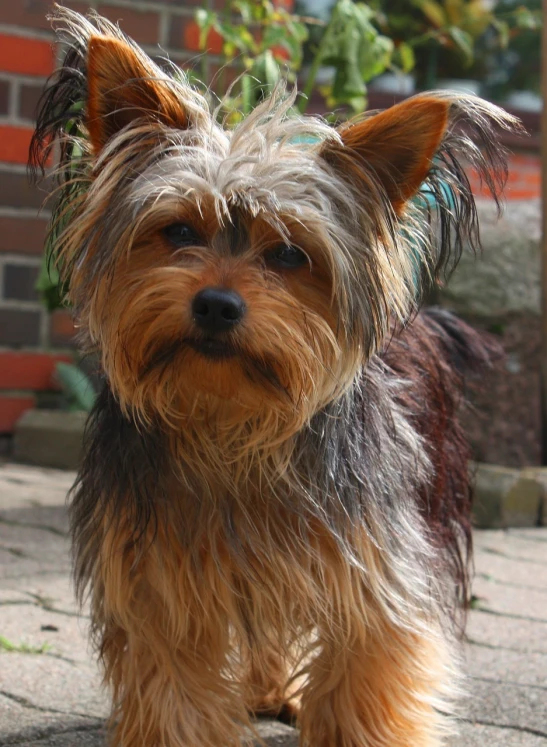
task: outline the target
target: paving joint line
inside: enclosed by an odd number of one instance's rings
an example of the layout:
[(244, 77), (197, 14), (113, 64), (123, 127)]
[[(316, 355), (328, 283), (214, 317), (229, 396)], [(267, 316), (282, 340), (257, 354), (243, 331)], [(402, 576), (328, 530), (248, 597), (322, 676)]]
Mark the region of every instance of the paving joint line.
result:
[(522, 540), (531, 542), (547, 544), (547, 537), (533, 537), (528, 535), (524, 535), (520, 533), (512, 531), (509, 531), (508, 535)]
[(472, 638), (466, 637), (466, 643), (473, 646), (482, 647), (495, 650), (516, 652), (524, 655), (533, 654), (537, 654), (547, 656), (547, 650), (524, 649), (485, 642), (476, 640)]
[(56, 535), (64, 538), (68, 538), (68, 533), (48, 525), (34, 524), (16, 521), (17, 520), (9, 520), (0, 515), (0, 525), (4, 525), (13, 527), (34, 529), (43, 531), (47, 531)]
[(22, 592), (34, 600), (34, 604), (44, 610), (53, 613), (74, 617), (81, 619), (90, 619), (90, 616), (82, 613), (57, 608), (46, 598), (32, 592), (26, 592)]
[(66, 716), (72, 716), (81, 718), (92, 719), (98, 717), (88, 714), (71, 711), (65, 711), (53, 708), (49, 708), (37, 705), (28, 699), (22, 696), (19, 696), (4, 690), (0, 690), (0, 695), (4, 696), (7, 699), (12, 701), (25, 708), (45, 713), (51, 713)]
[(26, 735), (14, 735), (12, 739), (8, 736), (9, 741), (0, 741), (0, 747), (7, 747), (13, 745), (32, 745), (49, 738), (66, 734), (77, 733), (83, 733), (104, 730), (104, 720), (93, 718), (96, 723), (88, 724), (77, 724), (64, 728), (58, 728), (52, 727), (44, 729), (28, 731)]
[(467, 679), (475, 681), (479, 681), (484, 682), (501, 685), (506, 685), (518, 688), (529, 688), (538, 689), (542, 690), (547, 691), (547, 685), (540, 685), (529, 683), (521, 683), (510, 680), (502, 680), (493, 678), (470, 675), (468, 675)]
[(527, 621), (541, 623), (547, 625), (547, 618), (540, 618), (531, 616), (521, 615), (517, 613), (513, 613), (503, 612), (485, 607), (479, 606), (473, 607), (473, 611), (489, 614), (494, 616)]
[(505, 581), (496, 578), (492, 576), (487, 573), (480, 572), (475, 574), (475, 578), (481, 579), (490, 582), (503, 586), (514, 588), (524, 589), (538, 592), (547, 594), (547, 587), (537, 587), (537, 586)]
[(461, 721), (468, 723), (472, 725), (476, 724), (484, 726), (491, 726), (500, 729), (517, 731), (518, 732), (530, 734), (547, 739), (547, 732), (546, 732), (529, 727), (525, 727), (517, 725), (505, 724), (501, 724), (480, 719), (470, 719), (462, 718)]
[(496, 549), (488, 547), (481, 547), (476, 547), (476, 552), (483, 552), (519, 562), (537, 565), (544, 566), (544, 562), (524, 557), (512, 555)]

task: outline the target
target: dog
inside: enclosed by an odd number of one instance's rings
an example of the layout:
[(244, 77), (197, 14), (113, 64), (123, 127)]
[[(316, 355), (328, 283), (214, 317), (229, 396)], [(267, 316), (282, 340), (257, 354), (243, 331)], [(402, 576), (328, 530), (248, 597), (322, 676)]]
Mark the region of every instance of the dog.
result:
[(105, 383), (88, 422), (83, 459), (70, 503), (75, 579), (80, 599), (90, 594), (92, 635), (112, 696), (111, 743), (117, 747), (234, 747), (247, 738), (256, 714), (296, 720), (306, 747), (438, 747), (453, 728), (459, 681), (457, 634), (467, 598), (471, 547), (468, 447), (457, 417), (467, 373), (488, 361), (488, 350), (476, 333), (443, 310), (418, 311), (430, 288), (453, 269), (464, 245), (478, 246), (477, 213), (464, 165), (474, 167), (497, 199), (507, 174), (497, 134), (519, 126), (512, 116), (476, 97), (445, 93), (422, 94), (335, 128), (319, 117), (293, 114), (294, 94), (277, 90), (231, 131), (224, 128), (207, 103), (178, 70), (164, 72), (113, 24), (58, 8), (55, 21), (66, 44), (66, 59), (45, 90), (32, 147), (34, 166), (43, 168), (55, 147), (59, 163), (50, 241), (84, 351), (98, 355)]

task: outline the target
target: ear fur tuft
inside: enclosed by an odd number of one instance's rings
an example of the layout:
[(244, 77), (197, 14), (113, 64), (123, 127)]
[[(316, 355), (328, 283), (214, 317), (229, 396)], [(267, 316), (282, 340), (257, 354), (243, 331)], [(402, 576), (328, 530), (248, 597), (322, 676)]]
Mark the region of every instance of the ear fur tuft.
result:
[(501, 131), (524, 132), (519, 120), (498, 107), (477, 97), (449, 92), (416, 95), (381, 113), (372, 113), (359, 122), (340, 127), (338, 141), (329, 140), (321, 147), (320, 154), (337, 175), (348, 183), (358, 201), (365, 195), (376, 205), (380, 215), (389, 216), (389, 204), (392, 217), (377, 228), (380, 236), (383, 232), (414, 237), (411, 248), (416, 277), (413, 282), (416, 308), (433, 281), (448, 277), (460, 258), (464, 245), (476, 250), (481, 248), (476, 204), (467, 173), (472, 168), (487, 187), (499, 208), (501, 194), (507, 178), (506, 152), (498, 140)]
[(188, 125), (188, 119), (182, 103), (171, 88), (169, 80), (164, 77), (159, 79), (149, 60), (133, 46), (123, 40), (104, 36), (94, 35), (89, 39), (87, 59), (88, 93), (87, 110), (87, 126), (95, 153), (99, 153), (110, 138), (134, 120), (142, 117), (171, 127), (185, 129)]
[[(373, 172), (376, 178), (383, 186), (390, 202), (397, 213), (403, 209), (404, 205), (417, 191), (431, 169), (432, 160), (443, 138), (448, 122), (449, 102), (434, 97), (422, 96), (401, 103), (375, 115), (341, 129), (340, 133), (344, 149), (351, 154), (350, 158), (362, 163)], [(332, 158), (332, 154), (326, 154), (327, 158)]]

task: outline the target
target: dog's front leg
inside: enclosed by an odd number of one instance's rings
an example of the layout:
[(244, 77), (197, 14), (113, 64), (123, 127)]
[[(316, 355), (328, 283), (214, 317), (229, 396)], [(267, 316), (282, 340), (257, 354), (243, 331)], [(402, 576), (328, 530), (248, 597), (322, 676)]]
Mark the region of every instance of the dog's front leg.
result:
[(445, 719), (435, 708), (443, 702), (437, 696), (442, 687), (447, 654), (444, 642), (432, 624), (429, 636), (425, 630), (422, 635), (397, 628), (386, 619), (355, 620), (348, 638), (342, 641), (336, 639), (336, 632), (332, 630), (320, 632), (319, 653), (311, 665), (309, 681), (303, 697), (301, 713), (302, 745), (309, 747), (436, 747), (442, 744), (446, 725)]
[(193, 563), (171, 537), (160, 528), (139, 555), (134, 553), (119, 527), (107, 533), (101, 551), (101, 562), (97, 565), (92, 587), (92, 617), (105, 671), (105, 682), (111, 687), (113, 696), (112, 723), (112, 747), (220, 747), (240, 745), (241, 726), (246, 718), (243, 702), (234, 683), (226, 674), (229, 669), (229, 631), (225, 606), (212, 575), (210, 586), (206, 582), (211, 567), (192, 572)]
[[(345, 552), (325, 534), (317, 556), (321, 558), (315, 583), (321, 585), (323, 604), (316, 608), (316, 635), (307, 669), (307, 681), (302, 693), (300, 717), (302, 747), (440, 747), (451, 723), (444, 713), (450, 711), (453, 684), (456, 672), (448, 639), (440, 628), (440, 614), (425, 584), (421, 600), (413, 590), (394, 585), (386, 557), (364, 534), (354, 544), (354, 552), (361, 557), (360, 567), (347, 561)], [(408, 567), (404, 575), (416, 582), (420, 569), (407, 576)]]

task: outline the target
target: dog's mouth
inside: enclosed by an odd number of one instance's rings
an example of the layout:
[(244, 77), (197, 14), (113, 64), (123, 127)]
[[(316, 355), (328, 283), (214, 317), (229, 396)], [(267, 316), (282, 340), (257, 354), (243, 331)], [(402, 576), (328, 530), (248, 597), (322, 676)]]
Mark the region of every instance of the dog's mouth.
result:
[(254, 381), (259, 384), (266, 384), (279, 392), (286, 392), (286, 388), (281, 382), (272, 361), (267, 358), (246, 354), (244, 350), (237, 347), (229, 340), (210, 337), (185, 337), (174, 342), (166, 348), (158, 352), (149, 362), (142, 372), (143, 377), (159, 367), (164, 371), (171, 365), (184, 347), (189, 348), (211, 361), (222, 361), (237, 357), (240, 364), (242, 373), (246, 380)]
[(210, 338), (188, 338), (183, 341), (193, 350), (211, 360), (224, 360), (235, 356), (237, 352), (232, 344), (225, 340)]

